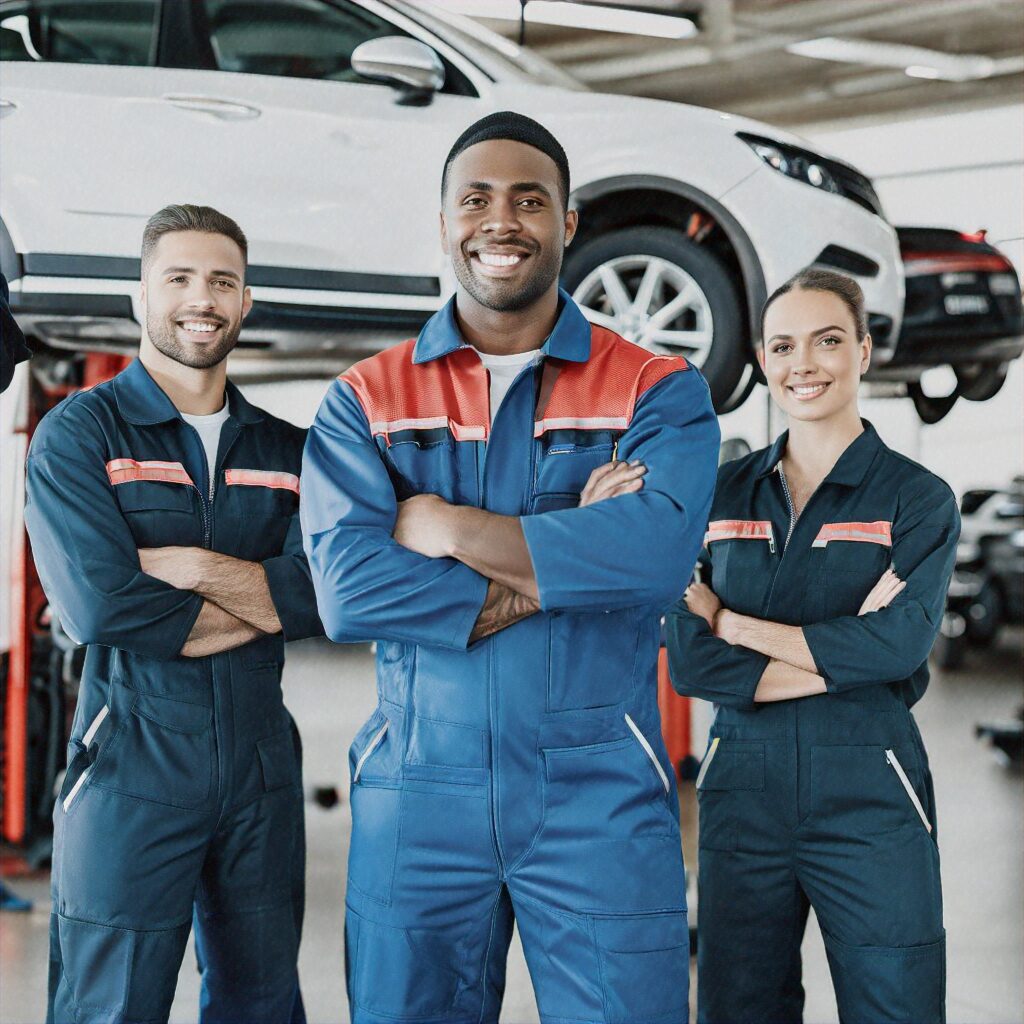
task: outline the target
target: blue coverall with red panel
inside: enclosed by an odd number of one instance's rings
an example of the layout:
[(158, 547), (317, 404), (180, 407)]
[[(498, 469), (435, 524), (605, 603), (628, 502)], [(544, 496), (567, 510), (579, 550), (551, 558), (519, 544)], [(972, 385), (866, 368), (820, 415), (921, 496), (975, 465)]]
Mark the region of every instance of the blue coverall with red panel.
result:
[[(719, 435), (706, 384), (682, 359), (653, 355), (588, 322), (564, 292), (561, 311), (543, 354), (559, 371), (541, 420), (534, 416), (543, 369), (528, 367), (516, 378), (492, 422), (486, 369), (458, 332), (452, 302), (430, 320), (419, 337), (354, 366), (332, 386), (309, 433), (303, 471), (303, 534), (325, 627), (335, 641), (377, 640), (379, 704), (351, 749), (353, 828), (347, 891), (348, 988), (354, 1021), (485, 1022), (498, 1020), (513, 920), (518, 925), (543, 1020), (678, 1024), (687, 1020), (688, 950), (684, 878), (673, 773), (662, 743), (655, 693), (660, 613), (685, 585), (699, 548), (713, 487)], [(398, 501), (423, 492), (521, 519), (543, 611), (470, 646), (469, 639), (488, 588), (488, 579), (456, 560), (425, 558), (392, 540)], [(590, 472), (613, 456), (644, 461), (648, 469), (642, 492), (576, 508)]]

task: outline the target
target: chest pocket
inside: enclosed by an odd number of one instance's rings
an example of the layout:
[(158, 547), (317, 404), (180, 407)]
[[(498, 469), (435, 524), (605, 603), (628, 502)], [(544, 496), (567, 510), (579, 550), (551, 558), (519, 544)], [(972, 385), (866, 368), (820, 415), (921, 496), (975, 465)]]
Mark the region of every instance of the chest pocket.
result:
[(612, 460), (617, 440), (621, 432), (564, 429), (546, 432), (538, 442), (533, 493), (530, 509), (531, 514), (578, 506), (580, 495), (594, 469)]
[(704, 540), (712, 561), (712, 587), (725, 606), (742, 614), (758, 616), (762, 614), (765, 597), (776, 567), (776, 542), (773, 525), (769, 520), (711, 520)]
[(415, 495), (427, 493), (436, 494), (450, 502), (464, 503), (466, 499), (459, 491), (459, 460), (462, 448), (472, 448), (464, 442), (456, 442), (448, 427), (396, 431), (389, 434), (387, 441), (381, 436), (376, 439), (399, 501), (405, 500)]
[(890, 565), (891, 545), (891, 522), (881, 520), (872, 522), (825, 523), (812, 543), (810, 584), (805, 599), (805, 610), (812, 621), (857, 614), (864, 599)]
[(138, 547), (178, 545), (190, 546), (201, 542), (202, 530), (197, 493), (188, 474), (180, 463), (116, 459), (107, 463), (107, 474), (117, 500)]
[(236, 467), (224, 469), (224, 490), (218, 494), (214, 509), (217, 526), (217, 547), (245, 560), (260, 560), (280, 553), (294, 514), (298, 507), (300, 481), (297, 475), (285, 471), (248, 469)]

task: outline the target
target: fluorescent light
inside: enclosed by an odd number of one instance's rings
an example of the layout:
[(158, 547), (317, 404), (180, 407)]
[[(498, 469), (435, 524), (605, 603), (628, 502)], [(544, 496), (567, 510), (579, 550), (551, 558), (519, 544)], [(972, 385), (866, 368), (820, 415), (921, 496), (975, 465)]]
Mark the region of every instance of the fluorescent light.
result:
[[(698, 33), (694, 22), (688, 18), (593, 4), (575, 3), (564, 0), (528, 0), (525, 9), (525, 21), (531, 23), (626, 34), (635, 34), (670, 39), (690, 38)], [(521, 8), (518, 0), (446, 0), (444, 7), (456, 13), (486, 19), (519, 21)]]
[(787, 52), (800, 56), (821, 60), (881, 67), (899, 68), (912, 77), (938, 79), (950, 81), (968, 81), (986, 78), (992, 75), (996, 69), (995, 62), (990, 57), (974, 54), (955, 54), (911, 45), (846, 38), (824, 37), (792, 43), (786, 47)]
[(905, 74), (911, 77), (925, 79), (939, 79), (943, 76), (936, 68), (922, 65), (912, 65), (905, 68)]

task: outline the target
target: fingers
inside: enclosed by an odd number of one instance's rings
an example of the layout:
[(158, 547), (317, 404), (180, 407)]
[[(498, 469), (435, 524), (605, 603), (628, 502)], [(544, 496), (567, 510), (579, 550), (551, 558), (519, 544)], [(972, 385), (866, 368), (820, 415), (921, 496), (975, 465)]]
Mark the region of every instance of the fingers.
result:
[(881, 576), (865, 599), (858, 614), (862, 615), (872, 611), (876, 611), (888, 606), (891, 602), (906, 586), (906, 582), (900, 579), (891, 567)]
[(580, 504), (585, 505), (591, 504), (614, 497), (639, 491), (643, 485), (643, 478), (647, 468), (637, 460), (631, 463), (623, 462), (611, 462), (598, 467), (592, 473), (581, 495)]

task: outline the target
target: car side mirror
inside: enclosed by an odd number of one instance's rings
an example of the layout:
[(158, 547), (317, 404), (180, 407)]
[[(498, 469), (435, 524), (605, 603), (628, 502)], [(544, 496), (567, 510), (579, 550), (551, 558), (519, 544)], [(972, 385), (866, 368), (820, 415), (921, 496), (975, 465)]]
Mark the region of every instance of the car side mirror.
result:
[(402, 102), (429, 102), (432, 95), (443, 87), (445, 80), (445, 68), (438, 55), (432, 48), (417, 40), (401, 36), (386, 36), (366, 41), (356, 47), (351, 56), (351, 67), (360, 76), (387, 84), (403, 92)]

